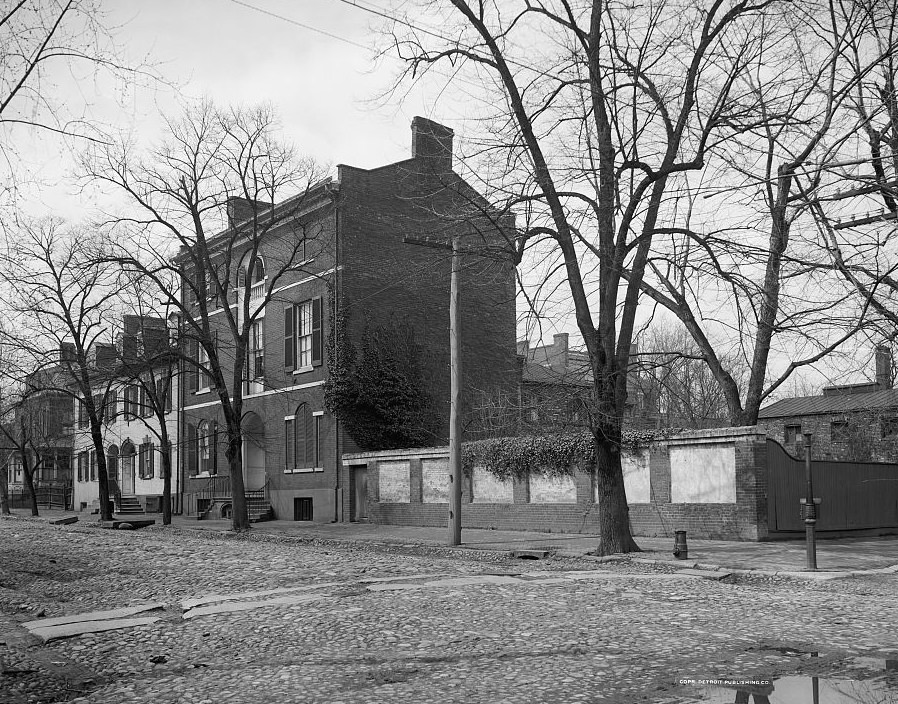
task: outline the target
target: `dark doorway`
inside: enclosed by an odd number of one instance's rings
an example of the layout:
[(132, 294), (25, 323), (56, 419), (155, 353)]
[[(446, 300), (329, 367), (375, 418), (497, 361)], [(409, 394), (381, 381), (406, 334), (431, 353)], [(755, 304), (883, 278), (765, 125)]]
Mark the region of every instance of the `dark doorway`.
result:
[(313, 499), (306, 497), (298, 497), (294, 499), (294, 521), (313, 521)]
[(367, 465), (351, 466), (351, 483), (352, 487), (351, 492), (351, 521), (367, 521)]

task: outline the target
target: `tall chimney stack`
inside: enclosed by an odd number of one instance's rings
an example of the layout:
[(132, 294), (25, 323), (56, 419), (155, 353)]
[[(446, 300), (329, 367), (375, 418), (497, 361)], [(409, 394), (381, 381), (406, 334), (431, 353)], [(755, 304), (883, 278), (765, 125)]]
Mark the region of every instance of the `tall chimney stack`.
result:
[(876, 347), (875, 361), (876, 367), (876, 382), (880, 390), (883, 390), (892, 388), (892, 357), (890, 349), (888, 345), (882, 344)]
[(453, 130), (438, 123), (420, 116), (415, 116), (412, 121), (412, 157), (418, 159), (424, 159), (431, 163), (436, 171), (447, 171), (452, 170)]

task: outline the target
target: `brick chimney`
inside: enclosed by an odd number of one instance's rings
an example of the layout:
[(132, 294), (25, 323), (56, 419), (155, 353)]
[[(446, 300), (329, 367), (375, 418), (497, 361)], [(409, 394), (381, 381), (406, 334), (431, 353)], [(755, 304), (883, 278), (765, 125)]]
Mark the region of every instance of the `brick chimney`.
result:
[(439, 169), (447, 171), (452, 170), (453, 130), (438, 123), (420, 116), (415, 116), (412, 121), (412, 157), (418, 159), (426, 159)]
[(253, 216), (254, 208), (256, 208), (260, 211), (264, 209), (264, 204), (259, 201), (254, 201), (240, 197), (232, 196), (227, 199), (227, 211), (228, 227), (234, 227), (244, 221), (249, 219)]
[(876, 347), (875, 359), (876, 371), (876, 382), (880, 390), (888, 389), (892, 388), (892, 355), (889, 347), (883, 344)]
[(550, 362), (553, 369), (563, 373), (568, 370), (569, 362), (569, 333), (559, 333), (553, 335), (552, 356)]

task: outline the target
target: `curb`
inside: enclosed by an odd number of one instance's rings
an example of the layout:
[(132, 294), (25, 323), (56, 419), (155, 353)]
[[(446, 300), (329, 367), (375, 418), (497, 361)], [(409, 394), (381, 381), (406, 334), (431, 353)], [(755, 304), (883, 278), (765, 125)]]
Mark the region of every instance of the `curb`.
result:
[[(813, 572), (787, 569), (775, 570), (751, 568), (732, 568), (717, 564), (694, 561), (635, 557), (634, 553), (599, 556), (572, 550), (550, 550), (551, 555), (564, 558), (584, 560), (600, 564), (627, 560), (638, 565), (672, 567), (676, 569), (694, 569), (710, 571), (725, 571), (735, 575), (775, 576), (813, 580), (826, 580), (877, 575), (898, 574), (898, 564), (886, 567), (863, 570), (819, 571)], [(378, 546), (389, 549), (421, 549), (452, 553), (469, 553), (474, 552), (510, 555), (512, 551), (497, 547), (484, 548), (465, 545), (453, 546), (439, 545), (414, 541), (366, 540), (354, 540), (350, 537), (330, 538), (284, 534), (274, 531), (259, 531), (256, 536), (270, 535), (274, 542), (281, 540), (292, 543), (355, 547), (362, 545)], [(228, 531), (214, 530), (185, 525), (177, 525), (173, 527), (195, 535), (208, 534), (233, 535)], [(32, 522), (49, 523), (48, 518), (14, 515), (10, 518)], [(89, 523), (82, 523), (83, 527), (88, 527)]]

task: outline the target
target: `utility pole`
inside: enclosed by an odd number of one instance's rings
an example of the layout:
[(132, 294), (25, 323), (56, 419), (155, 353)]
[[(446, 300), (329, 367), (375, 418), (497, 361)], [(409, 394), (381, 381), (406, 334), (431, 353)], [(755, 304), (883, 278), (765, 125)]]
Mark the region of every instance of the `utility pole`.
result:
[(456, 546), (461, 544), (462, 475), (461, 458), (462, 429), (461, 417), (462, 363), (460, 349), (461, 330), (460, 317), (460, 285), (461, 255), (472, 255), (492, 258), (501, 261), (506, 260), (509, 255), (508, 249), (498, 246), (469, 247), (461, 245), (459, 233), (453, 233), (451, 243), (418, 238), (408, 237), (403, 238), (404, 243), (451, 251), (450, 304), (450, 405), (449, 442), (449, 492), (448, 545)]
[(456, 546), (461, 544), (461, 487), (462, 480), (461, 461), (461, 425), (460, 421), (461, 403), (461, 385), (462, 365), (460, 351), (459, 281), (460, 261), (459, 234), (454, 234), (452, 238), (451, 276), (450, 281), (450, 417), (449, 440), (449, 508), (448, 545)]
[(460, 420), (462, 377), (460, 346), (461, 331), (459, 306), (460, 290), (459, 280), (461, 249), (458, 234), (453, 234), (451, 244), (408, 237), (404, 238), (404, 243), (451, 250), (449, 345), (450, 349), (450, 407), (449, 430), (449, 485), (448, 546), (456, 546), (461, 544), (461, 487), (462, 482), (461, 459), (461, 424)]

